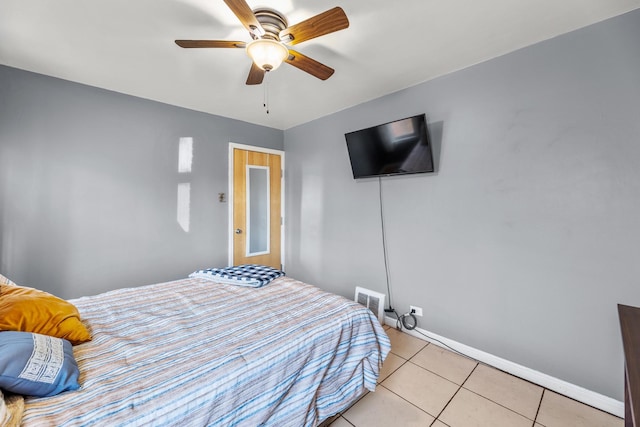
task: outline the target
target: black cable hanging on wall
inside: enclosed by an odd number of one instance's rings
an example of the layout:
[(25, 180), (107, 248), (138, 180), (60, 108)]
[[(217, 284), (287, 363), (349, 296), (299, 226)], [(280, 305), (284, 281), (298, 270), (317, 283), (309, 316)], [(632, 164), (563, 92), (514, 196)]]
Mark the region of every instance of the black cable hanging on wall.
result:
[(383, 199), (381, 178), (379, 175), (378, 179), (379, 185), (379, 203), (382, 235), (383, 253), (385, 269), (387, 290), (388, 291), (389, 299), (388, 309), (385, 309), (386, 312), (392, 312), (396, 311), (392, 308), (391, 300), (390, 277), (389, 267), (388, 262), (388, 256), (386, 244), (386, 235), (384, 218), (383, 203)]
[(391, 301), (390, 271), (389, 267), (385, 225), (384, 218), (383, 202), (382, 183), (380, 175), (378, 178), (379, 186), (379, 200), (381, 224), (383, 251), (385, 270), (387, 289), (389, 297), (389, 303), (388, 308), (384, 309), (386, 313), (394, 313), (397, 319), (396, 328), (400, 330), (400, 323), (406, 330), (412, 330), (416, 328), (417, 324), (417, 319), (413, 313), (407, 313), (401, 316), (396, 311), (392, 306)]

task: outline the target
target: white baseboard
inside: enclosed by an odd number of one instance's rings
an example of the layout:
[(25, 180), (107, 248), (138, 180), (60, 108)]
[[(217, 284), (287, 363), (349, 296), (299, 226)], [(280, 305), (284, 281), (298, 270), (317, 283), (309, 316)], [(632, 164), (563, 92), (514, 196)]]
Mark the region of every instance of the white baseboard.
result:
[[(415, 337), (442, 347), (443, 345), (435, 340), (440, 341), (448, 346), (469, 357), (518, 377), (539, 385), (543, 387), (624, 419), (624, 402), (609, 397), (557, 378), (474, 348), (417, 327), (415, 330), (402, 330)], [(384, 323), (395, 328), (397, 319), (387, 316)], [(431, 339), (420, 333), (428, 335)]]

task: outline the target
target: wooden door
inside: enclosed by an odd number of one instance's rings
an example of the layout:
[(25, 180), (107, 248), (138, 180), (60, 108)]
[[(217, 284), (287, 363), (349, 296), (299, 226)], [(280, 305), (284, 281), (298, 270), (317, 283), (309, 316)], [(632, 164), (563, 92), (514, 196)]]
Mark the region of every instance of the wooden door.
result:
[(258, 264), (267, 265), (278, 269), (282, 268), (281, 252), (282, 230), (281, 194), (282, 174), (282, 159), (280, 154), (252, 151), (233, 147), (233, 265), (246, 264)]

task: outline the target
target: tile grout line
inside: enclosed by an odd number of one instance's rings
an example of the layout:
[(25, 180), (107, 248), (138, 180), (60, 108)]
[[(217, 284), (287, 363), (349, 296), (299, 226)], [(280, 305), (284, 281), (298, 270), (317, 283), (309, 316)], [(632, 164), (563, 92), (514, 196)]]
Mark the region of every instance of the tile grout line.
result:
[(464, 387), (460, 387), (463, 388), (467, 391), (492, 403), (505, 409), (526, 419), (535, 423), (535, 419), (532, 419), (511, 408), (510, 408), (483, 395), (479, 393)]
[[(408, 359), (401, 358), (403, 361), (398, 367), (391, 372), (387, 376), (383, 381), (389, 378), (390, 377), (409, 361)], [(382, 381), (378, 383), (379, 385)], [(398, 357), (401, 357), (399, 356), (395, 355)]]
[(402, 396), (398, 394), (392, 390), (380, 384), (380, 386), (384, 388), (389, 392), (396, 396), (410, 405), (416, 408), (422, 412), (434, 418), (434, 421), (438, 419), (433, 415), (427, 411), (421, 408), (415, 404), (409, 401)]
[[(538, 407), (535, 415), (534, 422), (534, 427), (537, 422), (537, 418), (540, 412), (541, 407), (544, 397), (545, 393), (547, 390), (548, 389), (544, 388), (543, 389)], [(537, 423), (541, 425), (543, 424)]]
[(443, 421), (436, 418), (431, 425), (431, 427), (433, 427), (436, 422), (437, 424), (437, 422), (442, 424), (443, 425), (447, 427), (451, 427), (451, 426)]
[[(474, 367), (460, 385), (458, 389), (437, 416), (435, 420), (445, 423), (439, 418), (449, 404), (458, 393), (461, 388), (474, 394), (507, 410), (513, 413), (521, 416), (528, 420), (532, 421), (532, 427), (534, 427), (541, 404), (545, 389), (544, 387), (540, 387), (543, 389), (543, 393), (540, 399), (536, 413), (532, 419), (521, 413), (481, 394), (472, 390), (468, 389), (464, 386), (467, 381), (480, 365), (486, 366), (493, 369), (495, 368), (480, 361), (458, 353), (460, 355), (476, 363)], [(437, 376), (455, 384), (458, 385), (458, 384), (445, 377), (422, 366), (412, 361), (413, 357), (414, 357), (431, 343), (429, 343), (410, 358), (407, 362), (411, 362), (415, 366), (423, 369)], [(534, 385), (540, 386), (506, 372), (502, 371), (498, 369), (498, 371), (502, 372), (508, 375)]]
[(438, 415), (437, 414), (436, 420), (437, 420), (444, 423), (445, 422), (439, 419), (442, 414), (452, 401), (462, 388), (462, 386), (458, 386), (458, 388), (456, 391), (447, 402)]
[[(442, 375), (414, 362), (410, 359), (405, 362), (408, 362), (415, 366), (428, 372), (455, 385), (461, 388), (464, 383), (468, 379), (468, 375), (463, 382), (460, 384)], [(475, 371), (475, 366), (474, 368), (471, 372)]]
[[(442, 413), (460, 390), (462, 386), (476, 369), (479, 363), (479, 362), (473, 359), (472, 360), (477, 363), (461, 384), (458, 384), (443, 376), (419, 365), (412, 361), (415, 356), (431, 344), (432, 343), (427, 343), (408, 359), (405, 359), (401, 356), (395, 353), (394, 354), (404, 360), (404, 363), (393, 372), (395, 372), (407, 363), (410, 363), (415, 366), (454, 384), (458, 387), (455, 393), (451, 397), (437, 416), (435, 416), (411, 402), (379, 383), (379, 385), (421, 411), (433, 417), (434, 417), (434, 422), (439, 421), (447, 426), (450, 426), (441, 420), (438, 419)], [(387, 378), (388, 378), (392, 375), (390, 374)]]
[[(403, 360), (402, 364), (399, 366), (386, 377), (385, 380), (407, 363), (416, 355), (423, 349), (431, 343), (427, 343), (417, 351), (411, 356), (407, 359), (400, 355), (390, 350), (390, 354), (391, 353)], [(432, 417), (433, 415), (409, 401), (404, 398), (383, 385), (382, 382), (377, 382), (376, 387), (381, 387), (393, 394), (412, 406), (416, 408), (422, 412)], [(342, 412), (340, 416), (352, 426), (355, 427), (344, 415)], [(434, 422), (438, 419), (434, 417)], [(414, 363), (411, 364), (415, 365)]]
[[(431, 414), (409, 401), (402, 397), (383, 385), (382, 386), (382, 382), (377, 382), (375, 387), (380, 387), (384, 388), (391, 393), (395, 395), (404, 401), (420, 410), (421, 411), (433, 417)], [(397, 354), (392, 351), (389, 352), (404, 361), (384, 379), (386, 380), (403, 366), (409, 362), (411, 358), (407, 359)], [(347, 421), (352, 427), (357, 427), (347, 419), (344, 415), (344, 413), (340, 413), (340, 417)], [(363, 398), (367, 396), (364, 395), (356, 401), (353, 406), (359, 402)], [(422, 348), (415, 353), (412, 357), (422, 350)], [(423, 348), (430, 344), (427, 343)], [(434, 418), (435, 423), (436, 418)]]
[(341, 418), (347, 422), (350, 426), (355, 427), (356, 427), (355, 424), (352, 423), (341, 414), (339, 418)]
[(476, 369), (478, 365), (478, 363), (476, 363), (476, 365), (467, 376), (463, 382), (459, 385), (457, 390), (456, 391), (447, 402), (438, 415), (437, 414), (436, 420), (438, 420), (444, 423), (443, 421), (439, 419), (442, 414), (449, 405), (451, 402), (463, 387), (463, 386)]
[[(477, 362), (476, 366), (467, 377), (463, 383), (460, 387), (465, 389), (465, 390), (478, 396), (482, 398), (514, 413), (523, 417), (528, 420), (533, 422), (532, 426), (534, 426), (536, 421), (537, 416), (542, 400), (542, 396), (540, 399), (536, 413), (533, 419), (531, 419), (525, 415), (496, 401), (470, 389), (467, 389), (464, 385), (473, 373), (482, 362)], [(512, 375), (507, 373), (507, 374), (517, 378), (519, 378)], [(543, 387), (543, 395), (545, 389)], [(482, 364), (486, 367), (487, 365)]]

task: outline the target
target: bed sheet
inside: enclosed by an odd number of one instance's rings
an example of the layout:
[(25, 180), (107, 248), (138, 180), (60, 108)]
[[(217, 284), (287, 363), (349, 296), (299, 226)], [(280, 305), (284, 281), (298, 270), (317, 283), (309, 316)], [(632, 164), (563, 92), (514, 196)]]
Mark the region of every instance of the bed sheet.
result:
[(74, 354), (80, 368), (80, 389), (50, 398), (26, 398), (23, 426), (229, 426), (313, 426), (344, 409), (366, 389), (374, 391), (380, 367), (390, 348), (389, 340), (378, 321), (369, 310), (359, 304), (285, 276), (257, 289), (217, 283), (197, 278), (113, 291), (100, 295), (72, 300), (93, 335), (93, 340), (74, 347)]

